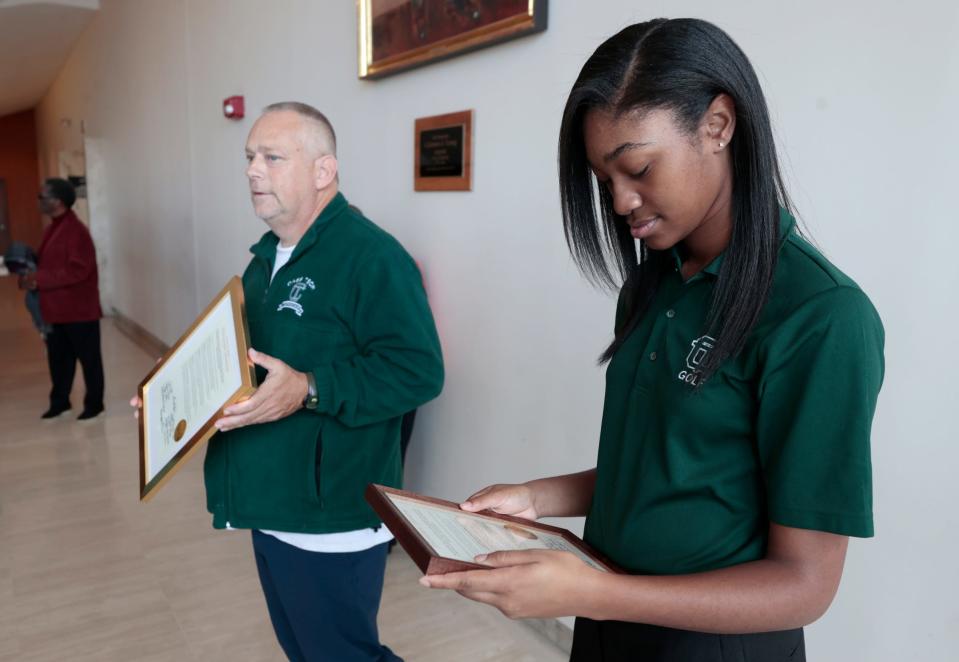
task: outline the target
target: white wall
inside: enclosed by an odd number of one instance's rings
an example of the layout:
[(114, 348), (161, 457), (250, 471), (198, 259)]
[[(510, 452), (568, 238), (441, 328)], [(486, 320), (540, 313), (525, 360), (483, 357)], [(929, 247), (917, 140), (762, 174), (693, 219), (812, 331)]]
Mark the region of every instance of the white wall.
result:
[[(410, 487), (455, 499), (484, 484), (577, 470), (593, 464), (602, 403), (603, 374), (593, 360), (611, 336), (612, 299), (585, 286), (567, 256), (560, 225), (555, 163), (557, 129), (566, 94), (583, 61), (603, 39), (630, 22), (660, 15), (704, 17), (724, 26), (749, 54), (764, 81), (796, 199), (819, 245), (871, 295), (887, 327), (887, 375), (874, 430), (876, 539), (852, 542), (842, 588), (828, 616), (807, 631), (811, 660), (948, 660), (957, 645), (957, 530), (955, 472), (959, 455), (949, 413), (957, 404), (953, 345), (959, 268), (952, 254), (959, 235), (949, 191), (959, 173), (953, 153), (952, 109), (959, 103), (959, 11), (954, 3), (925, 0), (904, 6), (891, 0), (795, 3), (608, 0), (602, 3), (553, 0), (548, 32), (376, 82), (357, 81), (354, 5), (349, 2), (222, 0), (108, 0), (39, 110), (45, 152), (62, 149), (56, 123), (61, 116), (83, 117), (106, 158), (102, 185), (111, 203), (110, 224), (115, 306), (167, 341), (173, 340), (210, 296), (247, 262), (246, 249), (265, 229), (250, 211), (243, 175), (243, 141), (259, 107), (285, 98), (307, 101), (326, 111), (339, 132), (342, 188), (351, 200), (403, 242), (424, 268), (445, 351), (448, 379), (443, 395), (421, 411), (408, 460)], [(476, 150), (473, 193), (412, 192), (413, 118), (474, 107)], [(220, 102), (231, 94), (245, 94), (250, 117), (236, 124), (221, 117)]]

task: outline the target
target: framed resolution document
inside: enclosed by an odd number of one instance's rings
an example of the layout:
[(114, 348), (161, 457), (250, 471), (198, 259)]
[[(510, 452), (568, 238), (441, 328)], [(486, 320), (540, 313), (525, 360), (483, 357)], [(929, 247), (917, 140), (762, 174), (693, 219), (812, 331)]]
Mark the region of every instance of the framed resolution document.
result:
[(366, 499), (420, 569), (428, 575), (488, 567), (473, 560), (478, 555), (498, 551), (544, 549), (571, 552), (587, 564), (598, 570), (616, 573), (621, 572), (614, 565), (576, 536), (564, 529), (486, 510), (475, 514), (461, 510), (458, 504), (376, 484), (370, 484), (365, 491)]
[(140, 384), (137, 392), (142, 404), (139, 413), (140, 469), (140, 501), (146, 501), (217, 431), (214, 425), (225, 407), (249, 396), (256, 388), (254, 368), (248, 360), (249, 334), (246, 322), (242, 282), (235, 275)]

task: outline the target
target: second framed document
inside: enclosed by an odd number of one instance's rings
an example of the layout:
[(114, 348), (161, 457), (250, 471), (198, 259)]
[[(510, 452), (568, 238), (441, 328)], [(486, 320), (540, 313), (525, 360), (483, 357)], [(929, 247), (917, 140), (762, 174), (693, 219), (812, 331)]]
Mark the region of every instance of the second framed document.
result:
[(497, 551), (545, 549), (572, 552), (585, 563), (601, 571), (617, 573), (622, 572), (610, 562), (580, 539), (565, 529), (489, 511), (474, 513), (461, 510), (458, 504), (380, 485), (370, 484), (366, 491), (366, 499), (420, 569), (428, 575), (488, 567), (473, 561), (476, 556)]
[(138, 393), (142, 405), (139, 414), (140, 458), (140, 500), (149, 500), (192, 454), (217, 431), (214, 425), (225, 407), (249, 396), (256, 388), (255, 371), (248, 359), (249, 333), (246, 322), (242, 282), (235, 275), (185, 333), (157, 364), (139, 386)]

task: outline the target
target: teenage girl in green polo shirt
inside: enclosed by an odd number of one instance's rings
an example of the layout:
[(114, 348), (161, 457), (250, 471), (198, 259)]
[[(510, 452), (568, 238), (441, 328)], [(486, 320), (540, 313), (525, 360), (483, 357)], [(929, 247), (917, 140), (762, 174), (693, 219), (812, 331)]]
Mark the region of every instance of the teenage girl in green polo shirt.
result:
[(628, 27), (601, 45), (584, 66), (568, 98), (560, 136), (560, 185), (566, 236), (574, 259), (591, 281), (621, 286), (613, 339), (601, 358), (609, 363), (597, 467), (584, 472), (482, 489), (461, 506), (466, 510), (491, 509), (528, 518), (588, 515), (584, 539), (629, 574), (601, 573), (562, 551), (497, 552), (477, 560), (495, 568), (423, 578), (424, 585), (453, 589), (515, 617), (577, 616), (571, 659), (587, 661), (805, 660), (802, 627), (820, 617), (830, 605), (841, 578), (848, 536), (872, 536), (870, 428), (883, 373), (883, 329), (877, 313), (859, 288), (797, 234), (779, 167), (764, 96), (749, 60), (723, 30), (701, 20), (659, 20)]

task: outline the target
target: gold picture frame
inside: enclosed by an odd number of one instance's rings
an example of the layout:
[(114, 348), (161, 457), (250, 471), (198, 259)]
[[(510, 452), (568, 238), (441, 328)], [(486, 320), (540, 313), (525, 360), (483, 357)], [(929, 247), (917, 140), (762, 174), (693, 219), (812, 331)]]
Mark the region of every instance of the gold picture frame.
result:
[(414, 125), (414, 191), (470, 191), (472, 186), (473, 116), (473, 110), (466, 110), (452, 113), (416, 119)]
[(544, 31), (547, 27), (548, 0), (465, 0), (457, 4), (444, 0), (357, 0), (358, 17), (359, 77), (363, 79), (376, 79), (516, 38)]
[(138, 418), (140, 459), (139, 466), (140, 501), (148, 501), (217, 430), (213, 423), (223, 415), (224, 408), (249, 396), (257, 388), (254, 367), (248, 358), (250, 339), (246, 316), (242, 281), (235, 275), (186, 331), (158, 362), (138, 386), (140, 405)]

